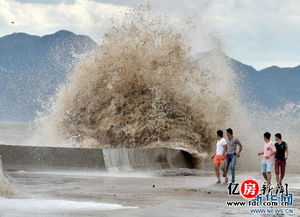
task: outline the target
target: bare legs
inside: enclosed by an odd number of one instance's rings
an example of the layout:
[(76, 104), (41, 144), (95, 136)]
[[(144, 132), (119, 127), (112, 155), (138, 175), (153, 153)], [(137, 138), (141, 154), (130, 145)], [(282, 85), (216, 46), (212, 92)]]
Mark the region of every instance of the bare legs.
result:
[(228, 180), (227, 173), (225, 165), (225, 161), (221, 162), (221, 168), (223, 173), (223, 177), (225, 177), (225, 181), (227, 184)]
[(277, 160), (276, 158), (275, 163), (275, 168), (276, 180), (277, 184), (281, 185), (282, 183), (283, 178), (285, 174), (286, 161), (284, 160), (285, 161)]
[(220, 164), (215, 164), (215, 173), (217, 178), (217, 182), (215, 183), (221, 183), (220, 176)]
[(281, 184), (282, 179), (281, 178), (279, 174), (276, 174), (276, 180), (277, 184)]
[(265, 178), (267, 184), (268, 186), (271, 182), (271, 173), (269, 172), (265, 172), (267, 173), (262, 173), (264, 178)]
[[(276, 174), (276, 180), (277, 184), (283, 185), (282, 184), (283, 176), (278, 174), (277, 176)], [(282, 172), (281, 173), (282, 175)]]
[(217, 178), (217, 182), (215, 183), (221, 183), (220, 174), (220, 167), (223, 173), (223, 178), (224, 176), (226, 181), (227, 180), (227, 176), (225, 167), (225, 163), (223, 162), (219, 163), (221, 164), (215, 164), (215, 173)]

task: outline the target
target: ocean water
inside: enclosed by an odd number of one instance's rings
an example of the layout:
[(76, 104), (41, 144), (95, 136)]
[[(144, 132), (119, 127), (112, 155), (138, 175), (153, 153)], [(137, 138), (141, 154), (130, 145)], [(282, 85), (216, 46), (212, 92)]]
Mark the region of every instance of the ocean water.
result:
[(20, 213), (17, 215), (28, 214), (37, 214), (41, 215), (44, 214), (52, 214), (56, 213), (56, 214), (73, 212), (77, 212), (86, 211), (84, 212), (93, 211), (117, 210), (122, 209), (135, 209), (139, 207), (127, 206), (123, 206), (119, 204), (107, 203), (103, 203), (88, 201), (80, 201), (57, 199), (12, 199), (0, 198), (0, 206), (1, 214), (13, 214)]

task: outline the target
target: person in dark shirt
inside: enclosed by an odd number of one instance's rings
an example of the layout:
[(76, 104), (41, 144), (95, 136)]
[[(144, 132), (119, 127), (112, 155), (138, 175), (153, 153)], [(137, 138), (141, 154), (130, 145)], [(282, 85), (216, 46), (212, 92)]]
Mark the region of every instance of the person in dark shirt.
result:
[(278, 134), (275, 134), (275, 141), (276, 141), (275, 145), (276, 149), (275, 162), (275, 168), (276, 180), (278, 185), (282, 185), (282, 181), (284, 177), (285, 173), (286, 163), (286, 161), (288, 157), (288, 147), (286, 143), (282, 140), (282, 136), (280, 133), (276, 133)]

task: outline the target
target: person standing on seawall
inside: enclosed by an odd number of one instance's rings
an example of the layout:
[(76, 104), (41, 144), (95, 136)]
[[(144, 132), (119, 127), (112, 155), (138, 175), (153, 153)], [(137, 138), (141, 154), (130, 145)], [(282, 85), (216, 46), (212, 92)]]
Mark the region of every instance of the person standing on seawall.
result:
[(223, 137), (223, 132), (222, 130), (218, 130), (217, 133), (217, 137), (216, 150), (215, 154), (210, 158), (212, 158), (214, 162), (215, 172), (217, 179), (217, 184), (221, 183), (220, 174), (220, 168), (222, 169), (223, 173), (223, 177), (225, 177), (225, 182), (228, 182), (228, 178), (225, 175), (225, 159), (226, 155), (225, 154), (227, 150), (227, 143), (225, 139)]
[[(286, 143), (282, 140), (282, 136), (280, 133), (276, 133), (278, 134), (275, 134), (275, 141), (276, 141), (275, 145), (276, 149), (275, 162), (275, 170), (277, 185), (282, 185), (282, 181), (285, 174), (286, 162), (286, 161), (288, 157), (288, 147)], [(279, 172), (280, 170), (280, 174)]]
[(276, 153), (276, 149), (273, 143), (270, 139), (271, 138), (271, 134), (268, 132), (267, 131), (264, 135), (264, 142), (265, 140), (264, 151), (257, 154), (260, 155), (258, 156), (263, 155), (263, 158), (261, 162), (261, 171), (266, 181), (267, 185), (270, 185), (271, 181), (271, 174), (273, 165), (274, 157)]
[[(233, 137), (233, 130), (230, 128), (226, 130), (227, 134), (228, 141), (227, 143), (228, 145), (226, 157), (226, 164), (225, 162), (226, 168), (226, 174), (225, 176), (227, 179), (228, 180), (227, 176), (229, 167), (231, 163), (231, 173), (232, 177), (231, 179), (231, 183), (235, 183), (235, 173), (236, 157), (240, 158), (240, 154), (242, 150), (242, 145), (238, 139)], [(237, 152), (237, 146), (239, 146), (239, 150)]]

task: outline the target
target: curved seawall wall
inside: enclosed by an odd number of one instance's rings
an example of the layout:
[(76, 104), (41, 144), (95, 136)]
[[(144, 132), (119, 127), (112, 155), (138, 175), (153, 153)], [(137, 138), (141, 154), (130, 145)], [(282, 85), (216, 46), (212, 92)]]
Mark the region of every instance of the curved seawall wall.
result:
[(0, 154), (0, 176), (1, 176), (3, 172), (2, 161), (2, 156)]
[(168, 148), (153, 148), (131, 149), (99, 149), (77, 148), (54, 147), (32, 146), (24, 146), (0, 145), (0, 155), (2, 155), (3, 169), (6, 170), (33, 170), (56, 169), (84, 169), (97, 170), (120, 171), (143, 170), (174, 168), (193, 168), (194, 166), (191, 156), (186, 152), (181, 150)]
[(176, 149), (166, 148), (145, 148), (141, 149), (103, 149), (103, 156), (105, 164), (106, 169), (110, 171), (120, 170), (125, 171), (132, 170), (155, 169), (178, 168), (192, 168), (193, 166), (191, 160), (188, 155), (184, 151)]

